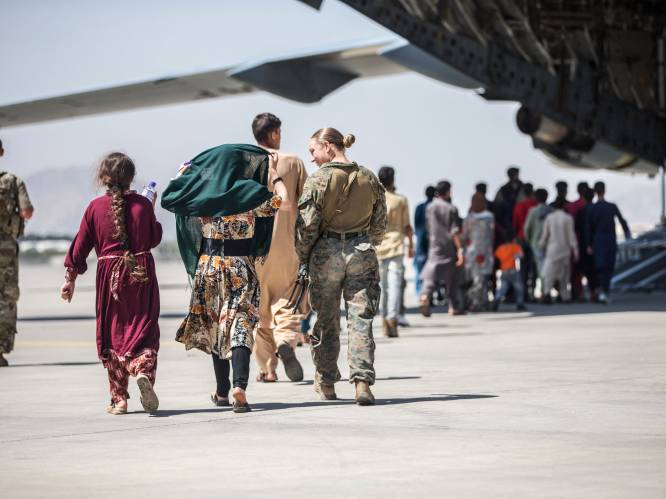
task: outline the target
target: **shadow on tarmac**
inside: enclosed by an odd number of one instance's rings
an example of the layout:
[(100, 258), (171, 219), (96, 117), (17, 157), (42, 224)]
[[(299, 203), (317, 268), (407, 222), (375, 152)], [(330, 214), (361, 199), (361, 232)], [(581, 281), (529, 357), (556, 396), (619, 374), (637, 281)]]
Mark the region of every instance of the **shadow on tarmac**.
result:
[[(166, 410), (159, 410), (154, 414), (149, 415), (152, 418), (158, 418), (182, 415), (185, 414), (197, 414), (216, 413), (220, 413), (231, 412), (232, 408), (230, 405), (226, 407), (219, 407), (200, 409), (186, 409), (178, 410), (180, 409)], [(136, 411), (129, 411), (128, 414), (145, 414), (145, 411), (138, 410)]]
[[(616, 313), (627, 312), (655, 312), (666, 311), (666, 293), (659, 291), (649, 293), (617, 293), (612, 295), (612, 302), (608, 305), (587, 302), (566, 304), (562, 303), (554, 303), (550, 306), (536, 303), (527, 303), (527, 312), (517, 312), (513, 303), (505, 303), (501, 305), (499, 311), (495, 313), (491, 312), (469, 313), (467, 314), (491, 317), (495, 320), (512, 319), (527, 319), (531, 317), (540, 317), (572, 315)], [(432, 307), (433, 317), (447, 316), (447, 307)], [(456, 328), (461, 327), (465, 316), (451, 317), (454, 322)], [(408, 307), (406, 313), (420, 314), (418, 307)], [(421, 327), (442, 327), (443, 325), (428, 322), (421, 325)], [(451, 321), (447, 325), (452, 326)]]
[[(464, 400), (494, 398), (499, 397), (496, 395), (482, 394), (453, 394), (443, 395), (435, 394), (435, 395), (405, 398), (398, 398), (376, 399), (376, 406), (402, 405), (406, 404), (428, 402), (443, 402), (459, 400)], [(354, 399), (339, 399), (332, 401), (320, 401), (288, 403), (280, 402), (272, 402), (251, 404), (252, 412), (260, 412), (298, 408), (302, 409), (313, 407), (334, 406), (355, 405)], [(174, 410), (161, 410), (151, 416), (156, 418), (176, 416), (186, 414), (214, 413), (223, 412), (232, 412), (231, 406), (223, 408), (192, 409)], [(143, 413), (143, 411), (134, 411), (130, 413)]]
[(413, 403), (437, 401), (444, 402), (448, 401), (493, 398), (499, 397), (498, 395), (484, 394), (433, 394), (435, 395), (428, 396), (405, 398), (381, 399), (376, 400), (376, 405), (397, 405)]
[[(421, 379), (421, 376), (388, 376), (390, 377), (376, 378), (376, 381), (383, 381), (404, 380), (408, 380)], [(306, 386), (315, 384), (313, 380), (305, 380), (300, 382), (293, 382), (294, 385), (299, 386)], [(341, 378), (339, 382), (347, 382), (350, 380), (347, 378)]]
[[(465, 337), (485, 335), (487, 333), (479, 332), (463, 332), (459, 333), (455, 332), (447, 333), (412, 333), (411, 329), (417, 329), (410, 327), (399, 328), (400, 337), (392, 338), (388, 338), (384, 337), (375, 339), (376, 342), (386, 343), (390, 343), (395, 341), (399, 341), (401, 336), (407, 338), (427, 338), (450, 337)], [(427, 327), (437, 328), (442, 327), (437, 325)]]

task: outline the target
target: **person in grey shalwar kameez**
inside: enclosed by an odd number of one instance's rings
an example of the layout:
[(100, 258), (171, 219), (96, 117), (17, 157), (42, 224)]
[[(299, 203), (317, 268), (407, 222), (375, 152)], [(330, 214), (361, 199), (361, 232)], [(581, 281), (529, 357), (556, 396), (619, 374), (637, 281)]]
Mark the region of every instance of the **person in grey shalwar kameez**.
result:
[(430, 303), (430, 297), (440, 284), (444, 284), (449, 301), (449, 314), (456, 315), (464, 313), (460, 298), (460, 270), (464, 263), (464, 254), (460, 238), (460, 223), (457, 209), (451, 203), (451, 184), (447, 181), (440, 181), (436, 187), (437, 194), (426, 210), (426, 219), (429, 238), (429, 246), (427, 262), (421, 273), (423, 281), (423, 286), (420, 298), (420, 312), (427, 317), (431, 316)]

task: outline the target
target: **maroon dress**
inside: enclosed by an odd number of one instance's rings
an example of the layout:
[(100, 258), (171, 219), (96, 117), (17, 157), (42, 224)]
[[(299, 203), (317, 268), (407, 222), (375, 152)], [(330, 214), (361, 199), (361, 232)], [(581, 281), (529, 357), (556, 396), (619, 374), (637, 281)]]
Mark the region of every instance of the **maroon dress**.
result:
[[(126, 227), (131, 252), (136, 255), (137, 264), (146, 268), (148, 278), (147, 282), (138, 282), (132, 278), (122, 258), (115, 258), (123, 254), (122, 244), (113, 238), (114, 227), (111, 211), (111, 195), (103, 195), (93, 200), (86, 209), (78, 232), (72, 243), (65, 260), (65, 266), (82, 275), (87, 269), (86, 258), (94, 247), (98, 259), (96, 281), (96, 313), (97, 323), (96, 334), (98, 355), (106, 367), (110, 358), (129, 359), (143, 354), (147, 351), (156, 354), (159, 347), (159, 331), (158, 320), (160, 309), (159, 291), (154, 261), (149, 251), (160, 243), (162, 235), (162, 227), (156, 219), (151, 202), (144, 197), (135, 193), (127, 193), (126, 198)], [(112, 287), (114, 270), (118, 270), (117, 291), (118, 300), (113, 296)]]

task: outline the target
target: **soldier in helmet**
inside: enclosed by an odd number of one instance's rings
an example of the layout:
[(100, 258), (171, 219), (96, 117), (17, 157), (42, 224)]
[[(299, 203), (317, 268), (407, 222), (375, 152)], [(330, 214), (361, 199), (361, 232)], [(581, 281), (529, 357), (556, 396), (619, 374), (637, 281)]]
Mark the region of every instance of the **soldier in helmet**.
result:
[[(9, 364), (3, 355), (12, 352), (16, 330), (17, 310), (16, 305), (19, 297), (18, 276), (18, 245), (17, 240), (23, 233), (24, 221), (31, 218), (33, 213), (33, 207), (28, 196), (26, 188), (22, 180), (16, 176), (0, 169), (0, 367), (5, 367)], [(5, 154), (0, 140), (0, 158)]]
[(377, 310), (380, 295), (378, 261), (374, 246), (381, 244), (387, 225), (387, 212), (384, 189), (372, 172), (348, 159), (344, 152), (356, 141), (353, 135), (343, 136), (337, 129), (325, 128), (317, 131), (310, 139), (309, 149), (313, 162), (320, 166), (319, 170), (307, 179), (299, 204), (300, 213), (296, 227), (296, 250), (302, 266), (309, 266), (311, 280), (310, 295), (312, 309), (317, 313), (317, 320), (313, 328), (311, 349), (315, 368), (315, 389), (325, 401), (337, 399), (333, 384), (341, 379), (337, 363), (340, 347), (340, 297), (343, 296), (347, 310), (349, 379), (356, 387), (356, 402), (360, 405), (373, 405), (375, 400), (370, 388), (375, 380), (372, 322)]

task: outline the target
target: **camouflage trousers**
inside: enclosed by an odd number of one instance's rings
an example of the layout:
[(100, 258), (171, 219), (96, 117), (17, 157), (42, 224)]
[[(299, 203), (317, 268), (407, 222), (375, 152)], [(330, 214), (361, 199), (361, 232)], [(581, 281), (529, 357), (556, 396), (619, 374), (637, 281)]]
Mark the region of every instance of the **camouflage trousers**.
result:
[(16, 305), (19, 297), (18, 276), (18, 262), (17, 245), (16, 241), (13, 237), (9, 236), (0, 235), (0, 353), (10, 353), (13, 349), (14, 339), (16, 332), (17, 309)]
[(348, 339), (348, 362), (350, 369), (350, 382), (361, 380), (373, 384), (375, 380), (374, 359), (375, 344), (372, 329), (372, 322), (378, 307), (380, 293), (378, 263), (375, 251), (366, 236), (343, 241), (330, 238), (320, 238), (314, 247), (310, 259), (310, 297), (312, 309), (317, 313), (317, 319), (313, 328), (311, 350), (316, 371), (315, 376), (318, 381), (324, 384), (332, 384), (340, 380), (340, 374), (337, 363), (340, 349), (340, 298), (344, 298), (347, 319)]

